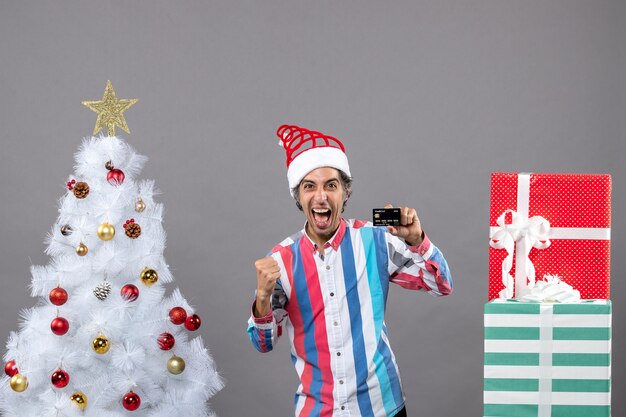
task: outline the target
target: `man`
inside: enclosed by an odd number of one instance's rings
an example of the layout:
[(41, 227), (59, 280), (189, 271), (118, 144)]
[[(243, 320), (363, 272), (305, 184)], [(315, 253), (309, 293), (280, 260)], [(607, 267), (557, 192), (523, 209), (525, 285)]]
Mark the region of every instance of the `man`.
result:
[(364, 221), (342, 219), (341, 214), (350, 196), (352, 180), (344, 147), (338, 139), (296, 126), (283, 125), (277, 133), (287, 153), (289, 189), (306, 218), (305, 228), (275, 247), (267, 257), (256, 261), (257, 290), (247, 331), (255, 348), (262, 352), (270, 352), (285, 328), (291, 343), (292, 359), (301, 382), (295, 397), (295, 417), (326, 416), (370, 416), (377, 417), (406, 416), (405, 400), (395, 359), (389, 343), (384, 317), (389, 281), (408, 289), (423, 290), (437, 296), (448, 295), (452, 290), (452, 283), (447, 264), (441, 253), (425, 236), (415, 209), (406, 207), (401, 208), (401, 225), (396, 227), (375, 227)]

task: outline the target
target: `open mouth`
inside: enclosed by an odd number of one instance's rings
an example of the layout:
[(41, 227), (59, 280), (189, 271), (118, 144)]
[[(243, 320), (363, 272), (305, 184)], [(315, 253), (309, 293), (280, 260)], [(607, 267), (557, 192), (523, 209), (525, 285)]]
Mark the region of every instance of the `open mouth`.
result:
[(330, 226), (330, 219), (332, 212), (329, 208), (314, 208), (310, 211), (312, 212), (312, 216), (316, 226), (321, 229), (326, 228)]

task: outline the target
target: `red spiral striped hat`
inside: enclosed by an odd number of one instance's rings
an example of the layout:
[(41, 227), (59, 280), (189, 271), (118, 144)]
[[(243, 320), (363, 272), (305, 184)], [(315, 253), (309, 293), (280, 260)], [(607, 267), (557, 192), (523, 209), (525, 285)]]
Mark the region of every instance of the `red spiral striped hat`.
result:
[(315, 169), (322, 167), (331, 167), (342, 171), (349, 177), (351, 177), (348, 161), (343, 143), (338, 139), (334, 137), (326, 135), (320, 132), (306, 129), (295, 125), (281, 125), (277, 131), (277, 135), (280, 139), (279, 145), (283, 147), (286, 151), (286, 164), (288, 169), (287, 173), (290, 191), (299, 185), (301, 180), (310, 172)]

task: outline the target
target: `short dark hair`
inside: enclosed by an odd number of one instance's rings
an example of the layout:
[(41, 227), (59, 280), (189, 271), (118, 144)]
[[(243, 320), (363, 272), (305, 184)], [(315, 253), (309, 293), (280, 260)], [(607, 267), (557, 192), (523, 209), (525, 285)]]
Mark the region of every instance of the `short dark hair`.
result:
[[(348, 176), (344, 171), (337, 169), (340, 175), (340, 180), (343, 189), (346, 195), (346, 197), (343, 203), (342, 210), (342, 214), (349, 198), (350, 198), (351, 192), (352, 181), (353, 181), (352, 177)], [(303, 208), (299, 201), (300, 193), (299, 188), (302, 182), (302, 181), (291, 190), (294, 198), (296, 202), (296, 205), (300, 211), (303, 211)]]

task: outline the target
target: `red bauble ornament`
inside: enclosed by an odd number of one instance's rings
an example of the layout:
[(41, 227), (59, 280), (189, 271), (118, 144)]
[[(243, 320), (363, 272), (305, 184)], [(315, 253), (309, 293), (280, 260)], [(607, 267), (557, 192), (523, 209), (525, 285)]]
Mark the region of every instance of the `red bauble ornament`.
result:
[(60, 306), (66, 303), (68, 298), (68, 293), (64, 289), (60, 287), (57, 287), (50, 291), (49, 296), (51, 303), (57, 306)]
[(130, 411), (134, 411), (138, 409), (139, 408), (141, 403), (141, 399), (137, 394), (132, 391), (130, 391), (123, 397), (122, 404), (125, 409)]
[(110, 184), (114, 186), (118, 186), (122, 184), (123, 183), (125, 178), (125, 174), (119, 169), (111, 169), (107, 174), (107, 180)]
[(62, 388), (66, 387), (69, 383), (69, 378), (70, 380), (69, 374), (65, 371), (61, 369), (57, 369), (51, 376), (51, 384), (57, 388)]
[(138, 298), (139, 294), (139, 290), (138, 289), (135, 285), (131, 284), (127, 284), (121, 288), (121, 296), (128, 301), (134, 301)]
[(175, 339), (174, 336), (169, 333), (161, 333), (158, 338), (157, 341), (161, 350), (168, 350), (172, 349), (175, 343)]
[(187, 317), (186, 321), (185, 322), (185, 328), (190, 331), (194, 331), (200, 328), (201, 324), (201, 320), (199, 316), (195, 314), (194, 315)]
[(51, 321), (51, 329), (53, 333), (60, 336), (65, 334), (68, 332), (69, 328), (69, 323), (65, 318), (61, 317), (57, 317)]
[(170, 310), (169, 315), (171, 322), (177, 325), (183, 324), (187, 318), (187, 314), (184, 308), (183, 308), (179, 306), (175, 307)]
[(12, 360), (5, 363), (5, 372), (9, 377), (13, 377), (15, 374), (19, 373), (16, 363), (14, 360)]

